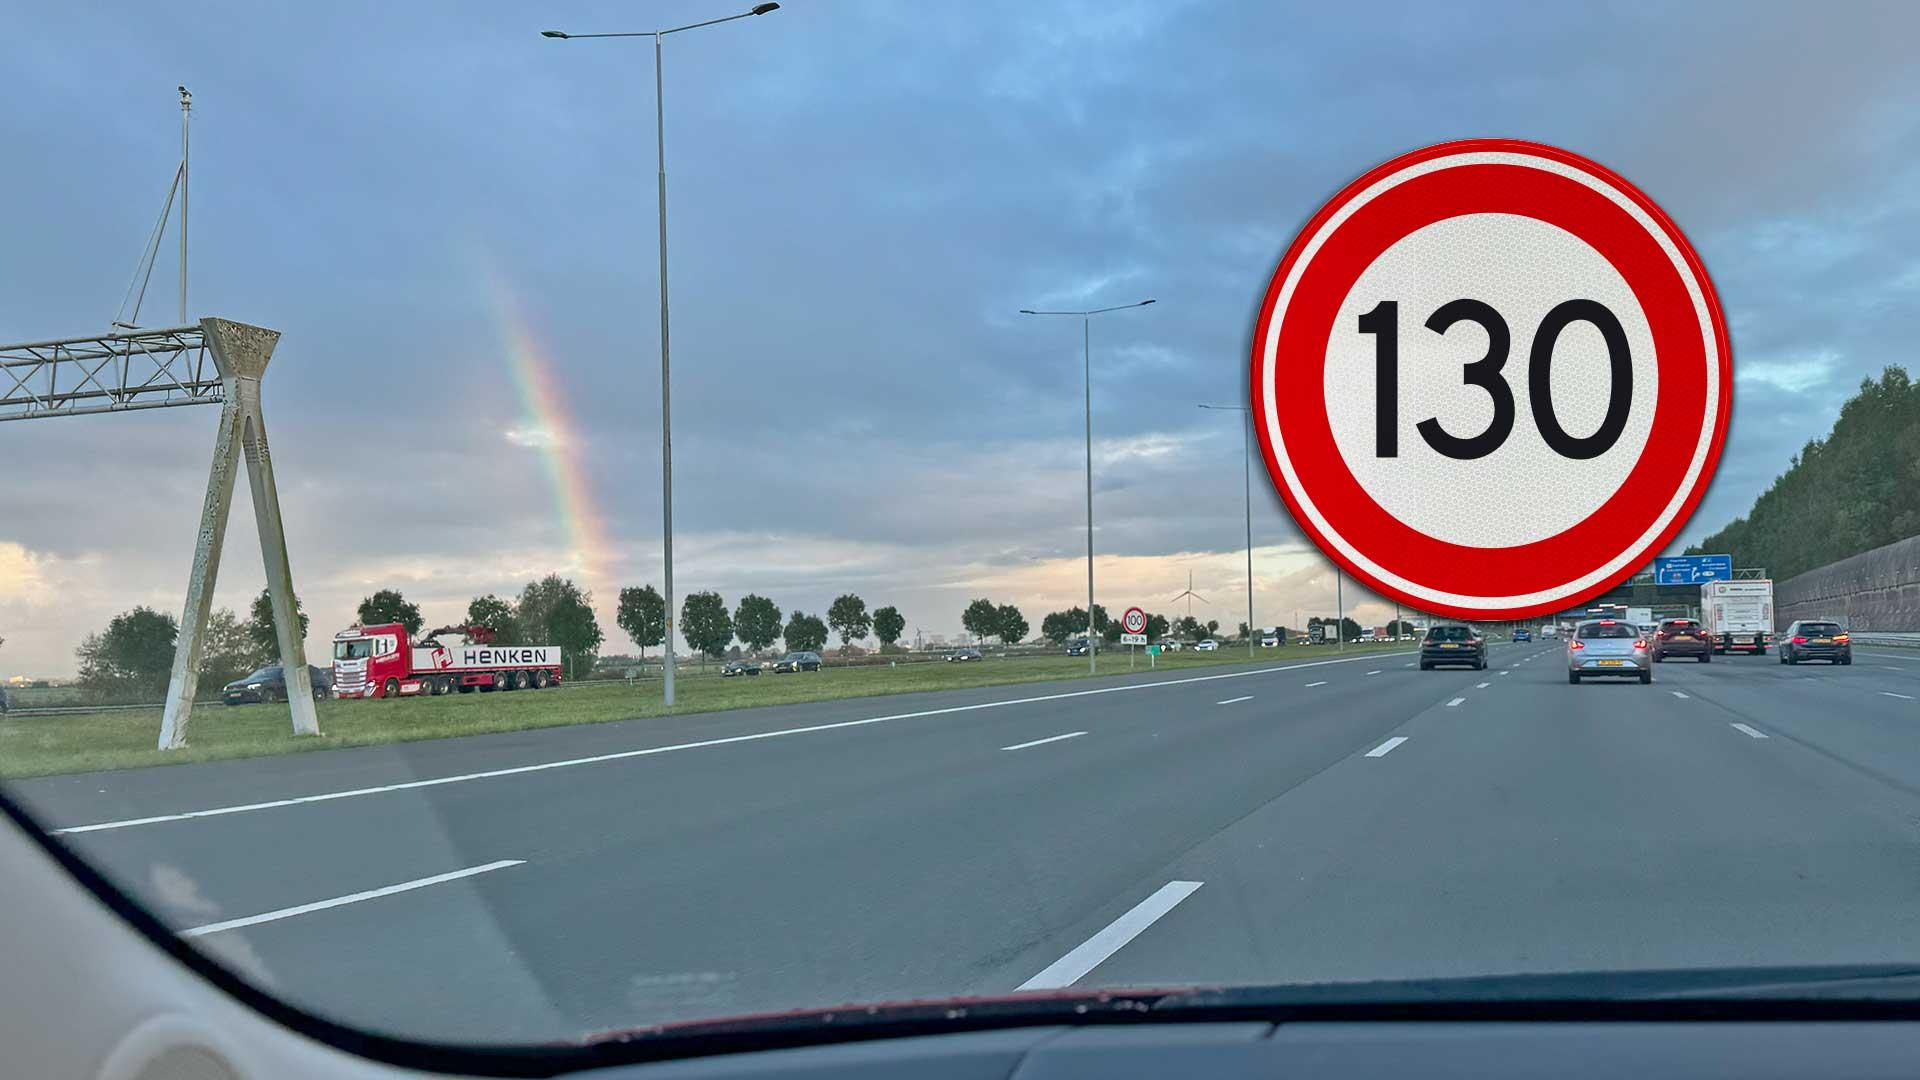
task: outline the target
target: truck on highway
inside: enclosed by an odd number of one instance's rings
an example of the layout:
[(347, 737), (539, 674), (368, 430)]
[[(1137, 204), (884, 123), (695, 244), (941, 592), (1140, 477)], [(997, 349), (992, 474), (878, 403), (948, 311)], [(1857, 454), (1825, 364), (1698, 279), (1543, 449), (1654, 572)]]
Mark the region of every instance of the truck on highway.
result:
[[(495, 645), (487, 628), (474, 626), (442, 627), (414, 642), (400, 622), (367, 626), (355, 625), (334, 635), (333, 692), (339, 698), (386, 698), (480, 691), (489, 692), (557, 687), (562, 682), (562, 650), (556, 646)], [(441, 638), (460, 639), (449, 644)]]
[(1707, 631), (1714, 653), (1726, 653), (1740, 648), (1764, 655), (1772, 637), (1774, 596), (1772, 582), (1763, 578), (1708, 582), (1702, 585), (1701, 620)]

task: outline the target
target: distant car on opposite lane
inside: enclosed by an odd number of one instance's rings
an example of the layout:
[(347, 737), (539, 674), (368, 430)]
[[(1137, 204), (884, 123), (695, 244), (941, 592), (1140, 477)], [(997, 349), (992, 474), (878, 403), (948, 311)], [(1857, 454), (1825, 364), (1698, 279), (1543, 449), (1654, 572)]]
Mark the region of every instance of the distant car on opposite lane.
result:
[[(1066, 656), (1085, 656), (1089, 650), (1089, 642), (1083, 638), (1069, 642), (1066, 647)], [(1093, 651), (1098, 652), (1098, 647), (1094, 644)]]
[(1421, 670), (1430, 670), (1441, 665), (1465, 664), (1475, 669), (1485, 669), (1487, 665), (1486, 643), (1484, 637), (1467, 624), (1441, 624), (1428, 629), (1421, 643), (1419, 664)]
[(1210, 639), (1205, 639), (1195, 644), (1193, 648), (1197, 651), (1215, 651), (1219, 648), (1219, 644), (1216, 640)]
[(722, 669), (721, 674), (726, 677), (749, 675), (757, 675), (761, 673), (761, 666), (758, 661), (743, 659), (736, 659), (727, 663)]
[(1281, 643), (1279, 636), (1275, 634), (1262, 634), (1260, 641), (1260, 647), (1265, 648), (1270, 648), (1279, 647)]
[(1513, 632), (1511, 641), (1515, 643), (1530, 643), (1532, 640), (1532, 635), (1529, 629), (1523, 628), (1517, 628)]
[(1654, 628), (1650, 644), (1651, 658), (1655, 663), (1663, 662), (1670, 657), (1691, 656), (1701, 663), (1711, 662), (1713, 649), (1707, 632), (1697, 620), (1685, 618), (1663, 620)]
[(977, 648), (967, 647), (949, 650), (944, 657), (945, 662), (959, 662), (978, 661), (983, 659), (983, 653)]
[[(287, 700), (287, 688), (282, 667), (278, 664), (265, 666), (225, 685), (221, 695), (222, 702), (228, 706), (252, 703), (283, 702)], [(330, 696), (332, 676), (329, 670), (309, 665), (310, 685), (315, 701)]]
[(1637, 677), (1642, 684), (1650, 684), (1652, 680), (1650, 644), (1635, 624), (1611, 619), (1602, 619), (1580, 623), (1568, 645), (1568, 683), (1576, 685), (1588, 677)]
[(1851, 665), (1850, 635), (1839, 623), (1827, 620), (1796, 620), (1778, 637), (1780, 664), (1796, 664), (1804, 660), (1822, 659), (1834, 664)]
[(775, 661), (772, 670), (776, 673), (795, 673), (805, 671), (820, 672), (822, 660), (818, 653), (808, 651), (788, 653)]

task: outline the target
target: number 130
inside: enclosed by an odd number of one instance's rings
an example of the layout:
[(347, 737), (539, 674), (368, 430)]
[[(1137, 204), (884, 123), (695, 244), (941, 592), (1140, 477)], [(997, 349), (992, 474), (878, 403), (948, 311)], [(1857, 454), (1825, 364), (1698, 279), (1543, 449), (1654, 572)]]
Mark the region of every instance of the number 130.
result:
[[(1587, 460), (1603, 454), (1617, 442), (1625, 426), (1631, 404), (1633, 376), (1629, 347), (1621, 323), (1608, 308), (1594, 300), (1572, 299), (1555, 306), (1541, 322), (1531, 345), (1528, 370), (1530, 407), (1540, 434), (1554, 451), (1568, 459)], [(1516, 415), (1512, 389), (1501, 373), (1510, 353), (1511, 335), (1507, 323), (1495, 309), (1481, 301), (1462, 298), (1443, 304), (1424, 323), (1429, 330), (1444, 335), (1456, 322), (1469, 321), (1479, 324), (1489, 336), (1486, 355), (1463, 368), (1463, 384), (1482, 387), (1492, 399), (1495, 415), (1485, 431), (1465, 439), (1446, 432), (1436, 417), (1422, 420), (1416, 426), (1424, 440), (1438, 453), (1459, 460), (1475, 460), (1496, 451), (1510, 435)], [(1595, 433), (1580, 439), (1569, 435), (1559, 423), (1552, 401), (1551, 370), (1554, 349), (1560, 333), (1573, 322), (1586, 322), (1597, 328), (1606, 344), (1610, 371), (1609, 397), (1604, 418)], [(1399, 413), (1398, 390), (1399, 358), (1398, 302), (1385, 299), (1357, 319), (1360, 333), (1375, 336), (1376, 392), (1376, 457), (1398, 457)]]

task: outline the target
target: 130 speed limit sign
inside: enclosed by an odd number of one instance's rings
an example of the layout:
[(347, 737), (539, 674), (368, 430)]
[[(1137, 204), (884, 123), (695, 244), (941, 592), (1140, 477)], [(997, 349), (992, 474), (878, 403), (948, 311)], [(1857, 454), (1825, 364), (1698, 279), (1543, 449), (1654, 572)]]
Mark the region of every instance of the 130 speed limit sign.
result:
[(1308, 222), (1272, 277), (1254, 332), (1251, 389), (1257, 431), (1270, 474), (1298, 523), (1328, 555), (1377, 592), (1426, 610), (1464, 618), (1520, 618), (1573, 606), (1631, 575), (1676, 534), (1701, 497), (1717, 463), (1729, 418), (1730, 353), (1719, 303), (1702, 264), (1674, 223), (1645, 195), (1605, 167), (1554, 147), (1508, 140), (1468, 140), (1423, 149), (1388, 162), (1348, 185)]

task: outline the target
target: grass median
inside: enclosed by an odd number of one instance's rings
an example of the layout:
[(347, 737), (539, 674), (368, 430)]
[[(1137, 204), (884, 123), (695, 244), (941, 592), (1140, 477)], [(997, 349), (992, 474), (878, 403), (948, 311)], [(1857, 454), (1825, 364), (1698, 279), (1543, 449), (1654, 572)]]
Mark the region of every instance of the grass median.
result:
[[(678, 701), (671, 711), (662, 706), (660, 681), (586, 683), (561, 689), (375, 701), (327, 701), (319, 704), (320, 737), (294, 737), (286, 705), (199, 706), (192, 716), (189, 747), (164, 753), (154, 749), (160, 718), (159, 708), (0, 719), (0, 777), (21, 777), (258, 756), (784, 704), (1089, 677), (1085, 658), (1049, 656), (986, 659), (964, 664), (925, 662), (888, 666), (830, 667), (823, 672), (727, 678), (683, 675), (676, 685)], [(1246, 650), (1227, 648), (1213, 653), (1183, 652), (1160, 656), (1152, 669), (1172, 673), (1247, 661)], [(1259, 650), (1254, 660), (1276, 664), (1336, 658), (1333, 648), (1285, 647)], [(1099, 656), (1100, 676), (1129, 673), (1128, 656), (1116, 652)], [(1406, 645), (1349, 645), (1345, 654), (1412, 648)], [(1149, 671), (1148, 658), (1136, 655), (1132, 671)]]

